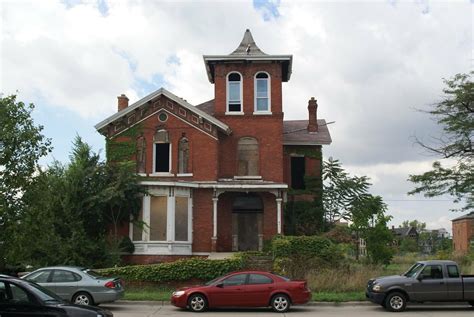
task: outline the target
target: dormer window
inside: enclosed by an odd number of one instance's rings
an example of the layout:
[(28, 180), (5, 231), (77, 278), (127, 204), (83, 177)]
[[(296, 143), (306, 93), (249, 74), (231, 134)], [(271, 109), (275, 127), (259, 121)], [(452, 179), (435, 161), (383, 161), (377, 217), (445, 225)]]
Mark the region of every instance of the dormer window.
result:
[(268, 74), (264, 72), (260, 72), (256, 74), (255, 79), (255, 112), (267, 113), (270, 112), (270, 78)]
[(235, 72), (233, 72), (228, 75), (227, 80), (227, 112), (232, 113), (242, 113), (242, 78), (240, 74)]

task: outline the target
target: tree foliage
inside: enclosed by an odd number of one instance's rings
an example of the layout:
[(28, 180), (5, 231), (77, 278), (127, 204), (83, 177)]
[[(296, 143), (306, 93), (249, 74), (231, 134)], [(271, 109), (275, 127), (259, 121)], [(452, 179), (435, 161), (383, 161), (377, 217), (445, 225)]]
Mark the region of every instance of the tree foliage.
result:
[(367, 194), (354, 201), (350, 209), (351, 213), (351, 227), (359, 238), (365, 239), (367, 250), (369, 260), (373, 263), (380, 264), (378, 263), (388, 264), (393, 256), (393, 250), (391, 246), (393, 236), (390, 230), (388, 229), (387, 224), (391, 217), (386, 215), (387, 207), (380, 196), (375, 196)]
[(398, 227), (403, 228), (408, 228), (412, 227), (416, 229), (418, 233), (419, 233), (426, 229), (426, 224), (425, 222), (421, 222), (417, 220), (411, 220), (413, 221), (406, 220), (402, 222), (402, 224)]
[(342, 168), (342, 164), (337, 160), (330, 158), (323, 165), (323, 204), (326, 218), (330, 224), (341, 219), (347, 220), (351, 220), (351, 208), (354, 202), (366, 195), (370, 185), (369, 180), (366, 176), (351, 176)]
[(56, 161), (35, 177), (34, 182), (24, 193), (25, 206), (21, 220), (15, 225), (11, 241), (14, 246), (8, 256), (12, 262), (36, 266), (57, 265), (109, 266), (117, 263), (118, 255), (116, 234), (109, 238), (109, 231), (137, 216), (140, 206), (140, 195), (144, 192), (130, 168), (119, 165), (108, 167), (82, 138), (76, 137), (70, 157), (70, 162), (66, 166)]
[(427, 144), (417, 139), (417, 143), (430, 152), (444, 159), (451, 159), (455, 161), (454, 166), (448, 167), (444, 166), (438, 161), (434, 162), (432, 170), (419, 175), (410, 175), (409, 180), (417, 186), (408, 194), (424, 193), (425, 197), (433, 197), (448, 194), (454, 198), (454, 202), (466, 201), (460, 211), (468, 211), (474, 209), (474, 166), (473, 162), (474, 152), (474, 83), (472, 79), (474, 72), (466, 74), (457, 74), (451, 79), (443, 80), (446, 86), (443, 90), (446, 98), (435, 104), (433, 109), (427, 112), (436, 119), (438, 124), (442, 126), (443, 135), (435, 139), (434, 144)]
[(33, 104), (27, 105), (20, 101), (17, 103), (15, 95), (4, 97), (0, 97), (0, 269), (3, 267), (4, 257), (10, 247), (10, 227), (16, 223), (20, 219), (24, 201), (23, 196), (24, 193), (34, 181), (34, 175), (38, 168), (38, 160), (42, 157), (48, 154), (51, 150), (51, 141), (42, 134), (43, 127), (40, 125), (36, 126), (31, 116), (34, 106)]

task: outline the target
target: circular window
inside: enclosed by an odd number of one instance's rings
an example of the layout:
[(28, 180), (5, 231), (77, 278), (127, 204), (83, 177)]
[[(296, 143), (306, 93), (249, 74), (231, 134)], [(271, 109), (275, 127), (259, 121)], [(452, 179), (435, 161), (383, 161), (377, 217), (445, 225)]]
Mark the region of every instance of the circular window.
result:
[(158, 117), (159, 121), (163, 122), (167, 121), (168, 117), (169, 116), (165, 113), (163, 112), (159, 114)]

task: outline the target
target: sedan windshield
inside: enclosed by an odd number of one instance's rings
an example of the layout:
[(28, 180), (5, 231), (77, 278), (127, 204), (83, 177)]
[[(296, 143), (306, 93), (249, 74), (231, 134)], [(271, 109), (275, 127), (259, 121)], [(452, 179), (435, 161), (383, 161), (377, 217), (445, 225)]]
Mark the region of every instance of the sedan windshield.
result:
[(416, 263), (403, 275), (407, 277), (412, 277), (414, 276), (422, 269), (424, 265), (421, 263)]
[(213, 284), (218, 281), (218, 280), (222, 278), (223, 277), (220, 277), (216, 278), (205, 283), (204, 285), (208, 286)]

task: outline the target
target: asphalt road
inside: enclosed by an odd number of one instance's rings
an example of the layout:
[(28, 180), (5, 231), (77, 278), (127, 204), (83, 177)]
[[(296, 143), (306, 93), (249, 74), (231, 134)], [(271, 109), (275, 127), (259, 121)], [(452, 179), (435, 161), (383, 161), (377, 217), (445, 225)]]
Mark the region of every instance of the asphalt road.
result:
[[(189, 312), (175, 307), (168, 304), (163, 305), (159, 303), (154, 304), (150, 303), (123, 303), (101, 305), (101, 307), (106, 308), (112, 311), (115, 317), (140, 317), (163, 316), (192, 316), (196, 317), (215, 316), (270, 316), (274, 317), (279, 315), (267, 309), (217, 309), (198, 314)], [(298, 316), (330, 316), (359, 317), (381, 316), (394, 317), (393, 313), (387, 312), (377, 305), (365, 304), (357, 304), (353, 305), (345, 304), (340, 305), (326, 304), (316, 305), (298, 306), (292, 307), (291, 311), (283, 315)], [(400, 317), (423, 316), (441, 316), (445, 317), (464, 316), (473, 316), (474, 310), (468, 305), (461, 304), (457, 305), (409, 305), (404, 313), (396, 315)]]

